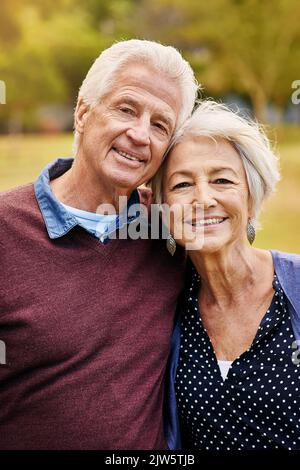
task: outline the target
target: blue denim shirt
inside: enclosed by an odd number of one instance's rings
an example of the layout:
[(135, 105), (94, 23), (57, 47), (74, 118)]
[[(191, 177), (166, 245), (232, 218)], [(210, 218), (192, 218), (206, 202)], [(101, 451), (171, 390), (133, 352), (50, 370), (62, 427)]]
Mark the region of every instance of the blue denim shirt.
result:
[[(67, 211), (54, 195), (50, 186), (50, 181), (60, 176), (72, 167), (74, 158), (59, 158), (46, 166), (37, 179), (34, 184), (35, 193), (39, 207), (43, 216), (49, 237), (52, 239), (58, 238), (63, 236), (76, 226), (79, 225), (77, 219)], [(136, 204), (140, 203), (138, 191), (134, 190), (129, 199), (127, 206), (123, 212), (118, 215), (116, 221), (111, 224), (108, 229), (107, 236), (102, 243), (107, 243), (110, 235), (118, 229), (120, 230), (127, 224), (137, 220), (141, 215), (140, 211), (132, 212), (131, 208)]]

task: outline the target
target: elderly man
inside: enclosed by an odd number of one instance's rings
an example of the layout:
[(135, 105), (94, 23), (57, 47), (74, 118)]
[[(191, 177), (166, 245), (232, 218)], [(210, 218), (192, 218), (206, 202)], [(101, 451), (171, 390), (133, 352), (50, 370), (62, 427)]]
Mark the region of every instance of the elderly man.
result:
[[(0, 195), (0, 251), (1, 269), (0, 296), (0, 339), (6, 346), (6, 364), (0, 364), (0, 449), (166, 449), (162, 418), (164, 373), (168, 356), (176, 299), (182, 284), (182, 258), (178, 252), (172, 259), (161, 240), (134, 239), (111, 236), (138, 219), (139, 211), (127, 218), (130, 209), (141, 200), (137, 187), (151, 178), (160, 165), (174, 133), (191, 113), (197, 90), (197, 86), (191, 68), (174, 48), (147, 41), (131, 40), (115, 44), (100, 55), (91, 68), (81, 87), (75, 112), (75, 159), (59, 159), (46, 167), (34, 184), (30, 184)], [(127, 205), (120, 203), (120, 195), (128, 199)]]

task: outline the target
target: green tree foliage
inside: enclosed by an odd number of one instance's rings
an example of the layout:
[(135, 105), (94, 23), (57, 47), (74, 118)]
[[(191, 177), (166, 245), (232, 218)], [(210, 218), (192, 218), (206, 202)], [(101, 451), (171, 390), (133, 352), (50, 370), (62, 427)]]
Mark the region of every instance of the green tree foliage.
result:
[(266, 104), (271, 101), (281, 107), (290, 98), (292, 81), (296, 79), (299, 70), (300, 50), (300, 30), (299, 26), (300, 10), (300, 0), (211, 0), (207, 2), (196, 0), (152, 0), (152, 2), (142, 1), (136, 14), (140, 21), (136, 23), (136, 18), (132, 18), (132, 25), (136, 24), (139, 33), (147, 31), (148, 36), (173, 44), (184, 51), (198, 73), (198, 77), (209, 93), (224, 94), (230, 90), (249, 95), (258, 119), (265, 119)]
[(54, 2), (50, 0), (1, 0), (0, 31), (0, 79), (6, 81), (7, 93), (7, 105), (0, 110), (6, 121), (11, 117), (18, 119), (20, 124), (25, 123), (31, 118), (32, 111), (39, 105), (53, 103), (74, 103), (80, 85), (87, 71), (96, 57), (117, 38), (124, 35), (122, 18), (130, 12), (131, 2), (127, 0), (112, 1), (80, 0), (58, 0)]
[(12, 115), (18, 115), (20, 120), (25, 122), (31, 111), (41, 104), (56, 103), (74, 103), (80, 84), (91, 64), (101, 51), (116, 40), (133, 37), (148, 38), (175, 45), (191, 63), (199, 80), (204, 86), (206, 94), (218, 97), (230, 92), (235, 92), (248, 98), (252, 102), (257, 118), (264, 120), (267, 102), (272, 102), (281, 110), (291, 96), (291, 83), (299, 78), (300, 48), (300, 0), (212, 0), (206, 2), (196, 0), (76, 0), (0, 0), (0, 80), (5, 80), (7, 87), (7, 105), (0, 107), (0, 125)]

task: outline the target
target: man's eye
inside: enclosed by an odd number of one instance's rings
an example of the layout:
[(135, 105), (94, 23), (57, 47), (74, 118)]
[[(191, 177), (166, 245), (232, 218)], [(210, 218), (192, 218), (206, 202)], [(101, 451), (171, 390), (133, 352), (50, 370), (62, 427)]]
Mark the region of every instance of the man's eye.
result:
[(134, 110), (131, 108), (124, 106), (123, 106), (119, 108), (120, 110), (121, 111), (126, 114), (134, 114)]
[(229, 180), (224, 178), (219, 178), (215, 180), (214, 183), (219, 184), (230, 184), (233, 182)]
[(155, 122), (154, 125), (156, 127), (163, 132), (167, 134), (168, 132), (168, 131), (167, 127), (163, 124), (159, 122)]
[(177, 184), (173, 187), (173, 191), (174, 189), (178, 189), (185, 188), (191, 186), (191, 183), (187, 182), (182, 182)]

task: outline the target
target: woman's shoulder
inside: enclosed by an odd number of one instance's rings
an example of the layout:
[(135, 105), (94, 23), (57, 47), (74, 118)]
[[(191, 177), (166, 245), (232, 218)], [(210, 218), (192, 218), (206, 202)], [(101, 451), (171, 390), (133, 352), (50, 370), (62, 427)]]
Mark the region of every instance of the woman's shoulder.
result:
[(299, 321), (300, 322), (300, 254), (287, 253), (278, 251), (271, 251), (274, 262), (274, 268), (281, 286), (298, 315)]
[(289, 291), (293, 290), (295, 288), (299, 289), (300, 282), (300, 254), (290, 253), (272, 250), (271, 252), (273, 259), (274, 264), (274, 268), (276, 273), (280, 279), (280, 282), (286, 285)]
[(298, 269), (300, 269), (300, 254), (284, 252), (275, 250), (271, 250), (275, 266), (276, 268), (276, 264), (282, 265), (288, 267), (294, 267)]

